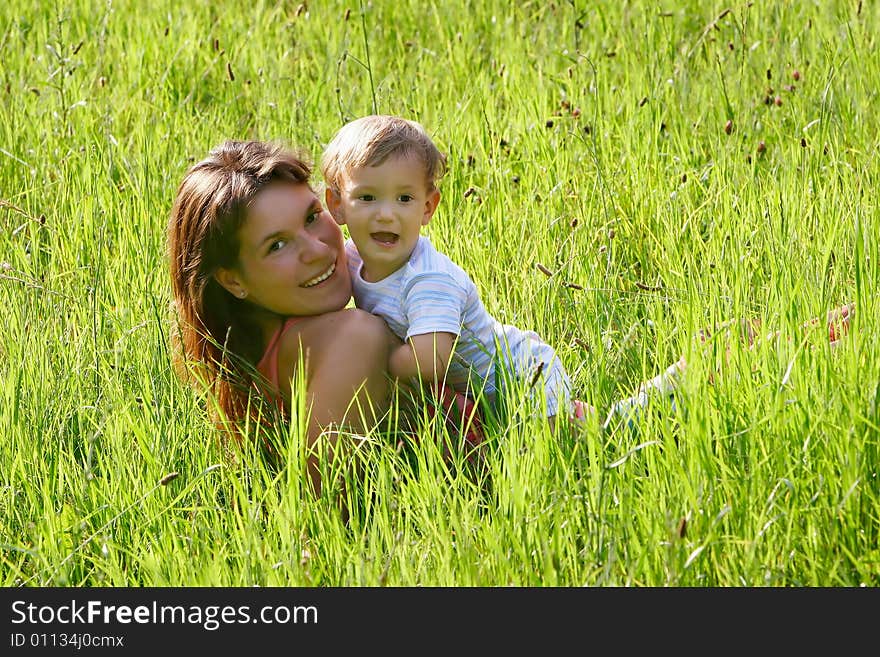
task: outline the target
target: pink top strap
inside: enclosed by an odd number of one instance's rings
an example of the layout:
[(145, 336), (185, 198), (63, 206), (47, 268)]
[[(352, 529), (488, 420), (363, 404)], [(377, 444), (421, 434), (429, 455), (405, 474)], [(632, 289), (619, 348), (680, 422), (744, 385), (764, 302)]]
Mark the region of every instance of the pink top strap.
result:
[(281, 338), (286, 331), (300, 320), (300, 317), (289, 317), (282, 324), (270, 340), (266, 348), (262, 357), (255, 368), (266, 378), (271, 385), (272, 389), (272, 396), (274, 400), (280, 407), (282, 403), (279, 393), (280, 389), (278, 377), (278, 351), (280, 344)]

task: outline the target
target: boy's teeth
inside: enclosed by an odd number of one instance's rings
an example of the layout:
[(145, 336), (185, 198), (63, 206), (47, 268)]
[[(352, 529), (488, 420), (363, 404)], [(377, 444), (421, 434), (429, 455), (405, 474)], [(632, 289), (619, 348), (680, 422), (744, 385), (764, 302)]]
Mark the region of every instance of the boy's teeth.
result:
[(303, 286), (306, 287), (311, 287), (316, 285), (330, 277), (335, 271), (336, 265), (335, 262), (327, 271), (320, 275), (306, 282)]

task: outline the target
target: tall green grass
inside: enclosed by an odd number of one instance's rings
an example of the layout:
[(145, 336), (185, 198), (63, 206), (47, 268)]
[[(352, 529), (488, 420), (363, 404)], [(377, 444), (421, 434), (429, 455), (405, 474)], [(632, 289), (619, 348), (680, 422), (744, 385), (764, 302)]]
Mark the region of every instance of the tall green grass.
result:
[[(878, 87), (877, 3), (412, 2), (39, 2), (10, 1), (0, 9), (0, 305), (0, 585), (124, 586), (206, 585), (875, 586), (880, 582), (880, 354), (878, 350)], [(375, 431), (356, 454), (365, 458), (363, 483), (347, 491), (348, 523), (331, 494), (315, 502), (303, 488), (297, 426), (279, 429), (290, 451), (284, 468), (268, 469), (255, 451), (227, 461), (203, 410), (208, 402), (174, 378), (167, 343), (170, 293), (164, 256), (164, 227), (176, 186), (188, 166), (225, 138), (280, 139), (317, 155), (342, 122), (376, 110), (421, 120), (450, 157), (441, 206), (426, 233), (472, 275), (489, 310), (504, 322), (535, 329), (558, 348), (582, 398), (602, 409), (684, 353), (690, 368), (673, 412), (660, 400), (634, 424), (551, 436), (544, 421), (519, 412), (491, 424), (485, 470), (445, 464), (427, 418), (417, 444), (392, 431)], [(698, 348), (692, 335), (732, 317), (756, 317), (794, 339), (746, 351), (735, 339), (728, 358), (720, 339)], [(801, 323), (847, 300), (857, 303), (852, 335), (833, 353), (817, 333), (802, 339)]]

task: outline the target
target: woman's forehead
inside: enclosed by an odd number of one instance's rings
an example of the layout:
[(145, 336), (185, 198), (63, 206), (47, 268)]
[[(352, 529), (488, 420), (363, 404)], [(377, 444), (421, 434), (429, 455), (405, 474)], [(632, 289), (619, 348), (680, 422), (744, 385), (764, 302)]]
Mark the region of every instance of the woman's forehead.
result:
[(247, 208), (247, 222), (270, 223), (277, 221), (283, 222), (295, 219), (304, 219), (309, 213), (313, 205), (318, 200), (314, 191), (306, 183), (293, 183), (285, 181), (278, 181), (271, 183), (259, 191), (253, 198)]
[(313, 190), (306, 183), (296, 183), (278, 181), (269, 184), (257, 193), (248, 206), (245, 218), (240, 230), (242, 241), (257, 245), (270, 236), (277, 233), (290, 230), (302, 225), (319, 204), (319, 200)]

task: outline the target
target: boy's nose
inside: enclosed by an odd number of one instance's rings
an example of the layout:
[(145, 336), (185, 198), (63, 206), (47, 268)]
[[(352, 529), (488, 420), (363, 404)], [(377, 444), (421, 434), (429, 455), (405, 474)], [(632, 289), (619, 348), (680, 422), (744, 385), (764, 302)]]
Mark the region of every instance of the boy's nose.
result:
[(382, 220), (389, 220), (393, 218), (393, 210), (391, 202), (381, 202), (378, 207), (378, 218)]

